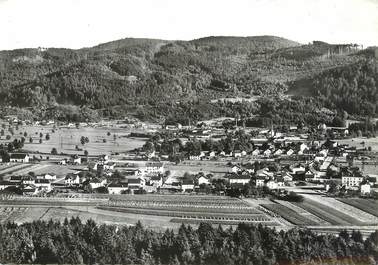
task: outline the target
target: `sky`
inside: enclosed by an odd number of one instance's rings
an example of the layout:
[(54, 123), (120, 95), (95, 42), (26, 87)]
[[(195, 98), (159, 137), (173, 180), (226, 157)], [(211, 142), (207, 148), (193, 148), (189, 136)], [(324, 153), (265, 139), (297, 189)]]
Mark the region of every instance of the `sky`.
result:
[(332, 43), (357, 43), (366, 46), (378, 45), (378, 0), (0, 0), (0, 50), (5, 50), (21, 48), (52, 47), (78, 48), (87, 47), (110, 41), (129, 37), (140, 38), (153, 38), (173, 40), (188, 40), (208, 36), (241, 36), (274, 35), (290, 39), (305, 44), (315, 40), (320, 40)]

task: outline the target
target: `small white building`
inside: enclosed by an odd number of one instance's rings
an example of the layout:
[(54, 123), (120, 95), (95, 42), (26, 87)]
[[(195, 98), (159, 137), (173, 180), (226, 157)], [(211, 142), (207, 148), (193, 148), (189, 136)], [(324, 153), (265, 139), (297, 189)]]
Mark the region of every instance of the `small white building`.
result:
[(274, 153), (275, 156), (278, 156), (282, 154), (284, 152), (280, 149), (277, 149)]
[(208, 157), (212, 158), (216, 156), (216, 152), (214, 151), (212, 151), (208, 153)]
[(305, 172), (305, 168), (301, 165), (296, 165), (298, 166), (293, 166), (291, 169), (291, 173), (295, 175), (298, 174), (306, 173)]
[(260, 154), (260, 150), (258, 149), (256, 149), (252, 152), (252, 156), (258, 156)]
[(236, 184), (240, 184), (244, 185), (249, 183), (251, 179), (250, 176), (246, 175), (241, 175), (231, 174), (233, 175), (229, 176), (229, 184), (231, 185)]
[(286, 153), (286, 155), (290, 156), (294, 154), (294, 150), (293, 149), (289, 149)]
[(144, 187), (146, 183), (144, 178), (142, 177), (138, 178), (129, 178), (128, 181), (128, 188), (131, 189), (139, 189), (144, 188)]
[(79, 185), (80, 183), (80, 179), (79, 175), (75, 174), (68, 174), (65, 178), (65, 182), (64, 180), (65, 186), (72, 186)]
[(48, 173), (43, 175), (39, 175), (35, 178), (40, 179), (46, 179), (52, 181), (56, 180), (56, 176), (57, 178), (56, 174), (52, 173)]
[(160, 187), (163, 185), (163, 178), (159, 175), (155, 176), (152, 176), (150, 179), (150, 184), (151, 186)]
[(121, 194), (128, 190), (128, 185), (124, 183), (116, 183), (118, 184), (113, 183), (108, 186), (108, 193), (111, 194)]
[(306, 145), (308, 144), (303, 143), (299, 146), (299, 150), (302, 154), (305, 150), (308, 150), (310, 148)]
[(360, 190), (361, 194), (370, 194), (371, 190), (371, 188), (370, 184), (363, 184), (360, 186)]
[(104, 187), (105, 186), (107, 182), (105, 178), (94, 178), (89, 181), (89, 186), (92, 190), (95, 189), (102, 187)]
[(14, 153), (10, 155), (10, 162), (19, 163), (29, 163), (30, 157), (28, 154), (24, 153)]
[(256, 187), (263, 187), (265, 184), (265, 178), (261, 177), (256, 177), (255, 181)]
[(232, 166), (230, 171), (233, 173), (237, 173), (242, 170), (240, 166), (236, 165)]
[(194, 184), (193, 180), (188, 179), (184, 179), (182, 182), (181, 187), (181, 189), (183, 192), (192, 191), (194, 190)]
[(275, 181), (271, 180), (267, 181), (265, 185), (271, 190), (278, 189), (278, 185)]
[(263, 154), (265, 157), (270, 157), (272, 153), (273, 152), (269, 149), (268, 149), (264, 151)]
[(50, 181), (46, 179), (36, 179), (34, 183), (35, 187), (39, 188), (37, 189), (42, 189), (48, 191), (52, 190), (52, 187)]
[(205, 185), (209, 185), (210, 183), (210, 179), (208, 177), (204, 176), (200, 176), (196, 178), (196, 183), (199, 185), (203, 185), (203, 184)]
[(81, 162), (81, 157), (78, 156), (78, 155), (75, 155), (71, 156), (71, 163), (74, 165), (80, 165), (82, 161)]

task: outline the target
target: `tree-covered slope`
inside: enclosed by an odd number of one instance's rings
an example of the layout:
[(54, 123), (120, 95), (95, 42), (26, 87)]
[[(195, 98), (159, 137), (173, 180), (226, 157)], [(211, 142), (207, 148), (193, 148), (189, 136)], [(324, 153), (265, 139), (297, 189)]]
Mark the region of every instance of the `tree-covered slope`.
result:
[[(301, 45), (295, 42), (274, 36), (259, 36), (255, 37), (210, 37), (188, 41), (171, 41), (148, 39), (123, 39), (88, 48), (76, 50), (64, 49), (26, 49), (0, 52), (0, 105), (5, 106), (29, 107), (36, 110), (56, 108), (63, 105), (85, 106), (97, 110), (105, 110), (105, 114), (114, 114), (114, 108), (122, 109), (116, 113), (129, 113), (143, 105), (146, 110), (155, 110), (146, 114), (146, 118), (158, 118), (168, 114), (155, 109), (162, 104), (168, 106), (188, 102), (200, 102), (204, 105), (217, 98), (263, 96), (277, 96), (285, 94), (299, 80), (313, 77), (327, 70), (356, 63), (367, 55), (356, 51), (354, 45), (333, 45), (317, 42), (307, 45)], [(295, 93), (302, 94), (300, 86)]]

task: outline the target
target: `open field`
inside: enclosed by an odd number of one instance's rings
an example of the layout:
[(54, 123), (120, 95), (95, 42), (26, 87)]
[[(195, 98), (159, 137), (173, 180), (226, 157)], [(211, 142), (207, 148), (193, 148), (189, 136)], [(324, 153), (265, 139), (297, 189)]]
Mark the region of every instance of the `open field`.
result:
[(307, 211), (306, 211), (302, 208), (297, 206), (290, 202), (281, 200), (274, 200), (279, 204), (285, 206), (290, 209), (294, 211), (298, 214), (306, 218), (311, 220), (319, 225), (330, 225), (329, 223), (315, 215)]
[(17, 174), (16, 172), (30, 168), (34, 165), (32, 164), (20, 164), (14, 163), (16, 164), (10, 164), (10, 165), (5, 167), (4, 169), (0, 169), (0, 176), (4, 176), (12, 174)]
[(346, 204), (350, 205), (374, 216), (378, 217), (378, 201), (374, 200), (357, 198), (339, 198), (336, 200), (338, 200)]
[[(278, 221), (255, 208), (238, 199), (218, 196), (166, 195), (126, 195), (104, 196), (106, 195), (91, 199), (88, 195), (81, 198), (39, 197), (9, 197), (0, 200), (0, 207), (12, 207), (19, 208), (24, 207), (30, 209), (28, 215), (37, 211), (36, 219), (57, 219), (72, 216), (77, 213), (80, 217), (97, 219), (108, 222), (122, 223), (122, 220), (112, 219), (113, 215), (122, 217), (149, 216), (152, 218), (161, 218), (170, 225), (178, 223), (171, 222), (172, 218), (197, 220), (190, 223), (198, 223), (202, 220), (216, 224), (222, 223), (231, 225), (241, 222), (249, 222), (278, 226)], [(67, 212), (67, 209), (75, 209), (75, 213)], [(124, 220), (125, 224), (135, 223), (138, 220), (134, 220), (128, 223)], [(36, 209), (42, 209), (46, 209), (45, 213)]]
[(221, 223), (233, 224), (238, 222), (269, 223), (273, 223), (272, 218), (267, 215), (256, 208), (249, 205), (241, 200), (233, 198), (219, 196), (165, 195), (139, 195), (141, 196), (125, 195), (127, 196), (111, 197), (107, 206), (98, 206), (97, 209), (112, 211), (127, 213), (160, 216), (168, 216), (179, 220), (184, 219), (191, 223), (198, 223), (202, 220), (216, 224)]
[(12, 163), (4, 164), (0, 165), (0, 177), (8, 178), (12, 175), (26, 175), (30, 172), (34, 172), (36, 175), (40, 175), (48, 173), (52, 173), (56, 174), (58, 179), (65, 177), (69, 173), (77, 171), (69, 166), (59, 165), (54, 163), (48, 162), (42, 162), (38, 164), (28, 164)]
[(11, 207), (0, 207), (0, 223), (3, 223), (9, 221), (15, 221), (24, 214), (27, 209), (26, 207), (15, 207), (9, 206)]
[(166, 163), (166, 168), (171, 171), (171, 175), (176, 176), (182, 176), (185, 172), (192, 173), (203, 172), (206, 174), (212, 174), (215, 176), (223, 177), (225, 173), (230, 172), (230, 168), (231, 167), (227, 166), (228, 161), (193, 161), (187, 160), (177, 165), (173, 163)]
[(378, 220), (377, 217), (369, 213), (358, 208), (343, 202), (335, 198), (326, 196), (322, 194), (316, 193), (310, 194), (312, 193), (300, 193), (305, 199), (308, 203), (313, 203), (313, 205), (323, 205), (324, 207), (333, 209), (337, 213), (342, 213), (346, 216), (348, 216), (353, 219), (365, 224), (365, 225), (370, 224), (378, 224)]
[(295, 225), (304, 226), (312, 225), (314, 226), (319, 224), (316, 222), (299, 214), (293, 210), (283, 205), (277, 204), (262, 204), (261, 206), (269, 210), (282, 217), (291, 223)]
[[(320, 197), (318, 197), (318, 202), (321, 203), (328, 205), (333, 208), (344, 213), (346, 213), (350, 216), (362, 222), (369, 223), (373, 223), (378, 224), (378, 218), (375, 216), (366, 211), (359, 209), (361, 208), (355, 207), (353, 206), (335, 198), (328, 197), (324, 196)], [(367, 204), (368, 201), (363, 202)], [(376, 207), (377, 209), (378, 211), (378, 207)], [(315, 197), (314, 195), (313, 198)]]
[(333, 225), (362, 225), (366, 224), (350, 216), (345, 213), (325, 205), (317, 202), (313, 200), (305, 199), (303, 202), (299, 203), (293, 203), (296, 205), (300, 207), (326, 221)]
[[(0, 222), (13, 221), (19, 223), (37, 220), (63, 220), (67, 218), (78, 216), (84, 220), (92, 219), (100, 223), (104, 223), (120, 225), (133, 225), (140, 219), (145, 226), (158, 230), (163, 230), (167, 228), (177, 229), (181, 223), (196, 225), (202, 222), (208, 222), (213, 224), (232, 225), (242, 222), (278, 227), (285, 229), (295, 225), (309, 227), (315, 231), (331, 230), (340, 231), (341, 229), (361, 226), (361, 229), (378, 226), (372, 223), (363, 222), (359, 219), (350, 216), (347, 210), (350, 205), (340, 202), (339, 203), (347, 206), (338, 210), (332, 207), (307, 198), (303, 203), (273, 202), (266, 199), (256, 200), (252, 199), (244, 200), (222, 196), (176, 195), (117, 195), (95, 194), (74, 194), (73, 198), (68, 194), (60, 194), (56, 197), (28, 197), (8, 196), (0, 200)], [(367, 215), (360, 218), (366, 218), (371, 215)], [(374, 205), (370, 204), (371, 210)], [(336, 208), (341, 206), (336, 204)]]
[[(25, 131), (27, 134), (24, 149), (33, 152), (50, 153), (53, 147), (57, 149), (58, 153), (77, 154), (83, 154), (84, 150), (88, 151), (90, 156), (91, 155), (109, 154), (113, 152), (123, 152), (134, 149), (143, 145), (146, 139), (129, 138), (125, 137), (133, 130), (121, 128), (110, 128), (100, 127), (94, 128), (90, 127), (70, 128), (63, 127), (59, 128), (56, 128), (54, 133), (52, 126), (25, 126), (19, 126), (19, 130), (15, 130), (15, 133), (10, 140), (6, 140), (4, 135), (0, 140), (0, 143), (6, 143), (22, 137)], [(80, 142), (81, 135), (89, 138), (89, 142), (83, 146)], [(74, 149), (77, 144), (83, 151), (78, 151)], [(45, 136), (48, 132), (50, 136), (50, 140), (45, 140)], [(41, 132), (43, 135), (42, 140), (42, 144), (39, 143), (40, 135)], [(33, 140), (33, 143), (29, 143), (30, 136)], [(114, 135), (116, 135), (116, 139), (114, 139)], [(103, 142), (104, 138), (107, 142)], [(5, 135), (9, 134), (7, 131)], [(110, 132), (109, 136), (106, 134)]]
[[(366, 147), (370, 146), (372, 147), (372, 151), (378, 152), (378, 137), (373, 138), (359, 137), (358, 138), (354, 138), (348, 139), (339, 140), (337, 141), (341, 144), (347, 144), (350, 146), (362, 148), (360, 147)], [(363, 143), (365, 144), (362, 144)]]
[(82, 206), (48, 207), (30, 206), (31, 207), (11, 206), (0, 206), (0, 223), (8, 222), (14, 222), (20, 224), (26, 222), (31, 222), (37, 220), (43, 220), (47, 221), (51, 219), (57, 221), (64, 221), (65, 218), (80, 217), (83, 222), (91, 219), (101, 224), (102, 223), (120, 225), (135, 225), (140, 220), (142, 224), (152, 229), (163, 231), (168, 228), (173, 229), (179, 229), (180, 224), (170, 222), (171, 218), (159, 216), (159, 217), (141, 215), (120, 213), (99, 210), (89, 206), (84, 207)]

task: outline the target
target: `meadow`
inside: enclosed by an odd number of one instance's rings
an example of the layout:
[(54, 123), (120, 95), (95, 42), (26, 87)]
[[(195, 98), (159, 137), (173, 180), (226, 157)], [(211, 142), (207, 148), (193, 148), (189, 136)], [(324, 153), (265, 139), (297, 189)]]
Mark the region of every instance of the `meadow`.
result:
[[(140, 147), (144, 144), (145, 139), (137, 138), (132, 138), (126, 137), (134, 130), (117, 127), (60, 127), (33, 125), (19, 125), (17, 130), (15, 126), (13, 126), (14, 134), (10, 139), (6, 139), (6, 135), (12, 135), (5, 129), (5, 135), (0, 138), (0, 143), (6, 143), (15, 139), (25, 138), (25, 142), (24, 149), (30, 152), (50, 153), (53, 148), (57, 149), (58, 153), (75, 154), (84, 154), (84, 150), (87, 150), (89, 155), (96, 155), (116, 153), (122, 153)], [(88, 137), (89, 141), (83, 145), (80, 140), (82, 136)], [(47, 133), (50, 137), (50, 140), (46, 140)], [(76, 150), (77, 145), (80, 150)], [(26, 131), (26, 137), (23, 135)], [(32, 142), (30, 142), (30, 138), (32, 138)], [(42, 143), (39, 142), (41, 138)]]

